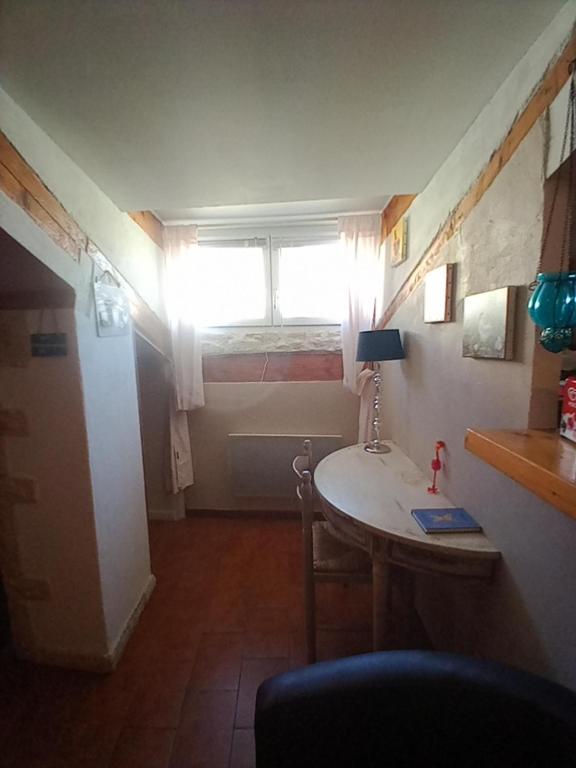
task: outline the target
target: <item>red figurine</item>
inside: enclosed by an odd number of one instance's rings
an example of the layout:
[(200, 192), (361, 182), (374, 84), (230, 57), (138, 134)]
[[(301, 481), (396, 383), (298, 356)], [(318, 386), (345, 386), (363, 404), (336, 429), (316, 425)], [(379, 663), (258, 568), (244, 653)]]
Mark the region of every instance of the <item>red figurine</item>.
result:
[(428, 493), (432, 494), (436, 494), (439, 492), (436, 483), (437, 472), (442, 469), (442, 463), (439, 454), (440, 450), (445, 449), (445, 443), (442, 441), (437, 441), (435, 445), (435, 456), (431, 462), (431, 467), (433, 471), (433, 478), (432, 485), (427, 488)]

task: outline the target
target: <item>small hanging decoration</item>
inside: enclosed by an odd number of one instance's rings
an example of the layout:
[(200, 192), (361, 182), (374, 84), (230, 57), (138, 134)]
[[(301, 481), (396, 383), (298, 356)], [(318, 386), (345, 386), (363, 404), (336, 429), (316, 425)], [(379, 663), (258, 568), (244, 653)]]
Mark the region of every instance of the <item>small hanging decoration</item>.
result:
[(433, 471), (433, 478), (432, 485), (427, 488), (428, 493), (433, 495), (438, 494), (439, 490), (436, 483), (437, 474), (442, 468), (442, 463), (440, 459), (440, 451), (445, 448), (445, 443), (442, 441), (437, 441), (435, 445), (435, 455), (431, 462), (431, 467)]
[[(573, 330), (576, 326), (576, 272), (569, 272), (570, 256), (576, 255), (576, 238), (572, 237), (572, 226), (574, 218), (575, 200), (573, 162), (571, 159), (568, 165), (568, 194), (560, 254), (560, 272), (546, 273), (541, 272), (542, 254), (539, 262), (537, 280), (529, 287), (532, 291), (528, 305), (528, 313), (533, 322), (542, 329), (539, 342), (547, 351), (558, 353), (573, 346)], [(570, 68), (571, 76), (568, 108), (559, 166), (564, 162), (569, 138), (569, 152), (567, 157), (571, 157), (576, 147), (576, 61), (572, 61)], [(551, 204), (543, 236), (541, 254), (545, 253), (559, 191), (560, 172), (557, 172)]]
[(130, 330), (130, 312), (128, 300), (124, 292), (110, 272), (106, 269), (100, 277), (95, 280), (93, 285), (96, 309), (97, 333), (100, 337), (122, 336), (128, 334)]

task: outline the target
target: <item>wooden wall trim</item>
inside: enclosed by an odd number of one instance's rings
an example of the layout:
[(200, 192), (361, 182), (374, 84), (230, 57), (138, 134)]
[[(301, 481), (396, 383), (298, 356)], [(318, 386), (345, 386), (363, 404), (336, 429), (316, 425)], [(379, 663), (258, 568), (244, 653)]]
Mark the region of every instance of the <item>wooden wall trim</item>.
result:
[(384, 241), (401, 218), (406, 212), (416, 197), (416, 195), (397, 195), (392, 197), (388, 204), (382, 212), (382, 217), (381, 240)]
[(163, 223), (150, 211), (135, 211), (128, 214), (136, 224), (138, 224), (154, 242), (159, 248), (164, 249), (164, 238), (163, 240), (164, 227)]
[(77, 261), (86, 245), (86, 237), (76, 223), (29, 165), (8, 140), (4, 134), (0, 132), (0, 190), (21, 207), (49, 236), (58, 245)]
[(104, 255), (97, 248), (82, 229), (2, 132), (0, 132), (0, 190), (24, 210), (41, 229), (61, 248), (78, 263), (83, 253), (97, 262), (105, 260), (105, 268), (110, 269), (127, 291), (129, 296), (133, 321), (144, 336), (148, 338), (165, 354), (171, 359), (171, 346), (168, 328)]
[(493, 153), (486, 166), (442, 226), (432, 242), (406, 279), (386, 309), (376, 327), (384, 328), (407, 299), (421, 284), (427, 272), (438, 264), (441, 250), (458, 230), (506, 165), (539, 118), (550, 106), (570, 77), (570, 64), (576, 57), (576, 33), (569, 41), (560, 55), (548, 68), (541, 81), (526, 106), (518, 116), (501, 144)]

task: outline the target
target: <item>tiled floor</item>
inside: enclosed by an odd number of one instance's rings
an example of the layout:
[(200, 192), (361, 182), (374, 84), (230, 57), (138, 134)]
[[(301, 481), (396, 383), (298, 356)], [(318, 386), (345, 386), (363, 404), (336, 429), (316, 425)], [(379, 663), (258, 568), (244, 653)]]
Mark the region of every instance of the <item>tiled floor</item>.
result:
[[(23, 664), (6, 655), (0, 662), (0, 768), (248, 768), (254, 765), (253, 722), (254, 696), (259, 683), (268, 676), (304, 663), (299, 524), (295, 521), (189, 519), (178, 523), (158, 523), (151, 526), (152, 568), (158, 584), (115, 673), (102, 677)], [(368, 586), (321, 585), (319, 595), (319, 656), (329, 658), (369, 650), (370, 594)]]

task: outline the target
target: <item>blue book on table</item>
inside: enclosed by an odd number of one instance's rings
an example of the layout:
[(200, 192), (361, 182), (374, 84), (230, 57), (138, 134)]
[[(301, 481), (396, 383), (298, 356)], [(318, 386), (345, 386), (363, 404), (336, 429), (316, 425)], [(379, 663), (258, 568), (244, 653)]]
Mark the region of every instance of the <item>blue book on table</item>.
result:
[(477, 532), (483, 531), (481, 527), (473, 517), (462, 508), (428, 508), (426, 509), (414, 509), (410, 512), (425, 533)]

